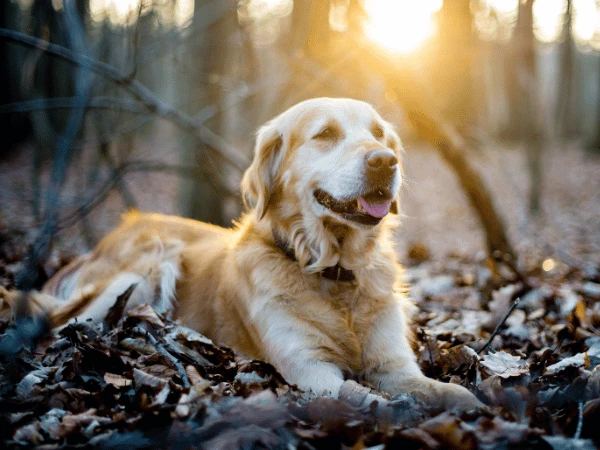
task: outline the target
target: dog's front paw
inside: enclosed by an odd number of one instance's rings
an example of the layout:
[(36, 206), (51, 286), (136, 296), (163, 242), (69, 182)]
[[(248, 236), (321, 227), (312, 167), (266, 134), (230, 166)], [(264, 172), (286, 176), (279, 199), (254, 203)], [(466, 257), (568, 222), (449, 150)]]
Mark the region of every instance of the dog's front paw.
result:
[(427, 404), (433, 409), (456, 410), (465, 411), (482, 408), (486, 408), (484, 404), (475, 397), (476, 396), (463, 387), (455, 384), (441, 382), (427, 378), (424, 376), (419, 376), (406, 379), (396, 385), (393, 394), (408, 393), (420, 396), (425, 396)]
[(450, 383), (445, 383), (434, 381), (433, 393), (429, 395), (432, 406), (449, 410), (454, 410), (467, 411), (477, 409), (486, 409), (486, 407), (481, 401), (477, 399), (475, 395), (462, 386)]
[(374, 392), (370, 389), (352, 380), (346, 380), (340, 388), (338, 399), (354, 407), (361, 408), (371, 405), (373, 402), (377, 402), (378, 407), (385, 406), (389, 401), (380, 394)]

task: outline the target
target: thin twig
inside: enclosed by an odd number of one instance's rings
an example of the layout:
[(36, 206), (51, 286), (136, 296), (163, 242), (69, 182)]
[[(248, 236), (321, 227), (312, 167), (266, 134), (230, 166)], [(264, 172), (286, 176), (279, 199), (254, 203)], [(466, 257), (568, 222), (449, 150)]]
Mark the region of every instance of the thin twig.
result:
[(117, 136), (127, 135), (135, 132), (156, 118), (148, 115), (149, 116), (138, 116), (135, 118), (125, 122), (124, 124), (120, 125), (115, 124), (115, 129), (105, 133), (88, 138), (83, 138), (79, 140), (74, 144), (73, 148), (79, 150), (87, 148), (91, 146), (96, 146), (113, 142)]
[[(124, 179), (120, 178), (117, 182), (117, 186), (120, 192), (125, 205), (129, 209), (137, 207), (137, 203), (133, 194), (128, 188), (126, 184)], [(111, 154), (108, 145), (104, 144), (100, 146), (100, 155), (102, 159), (104, 159), (109, 168), (110, 172), (113, 176), (118, 172), (118, 166)], [(130, 138), (126, 140), (131, 148), (132, 142)]]
[[(204, 107), (192, 118), (196, 124), (203, 124), (210, 119), (235, 107), (250, 97), (266, 90), (283, 85), (285, 81), (281, 77), (274, 81), (271, 79), (249, 86), (242, 95), (237, 95), (232, 99), (226, 100), (221, 108), (215, 104), (211, 104)], [(55, 97), (53, 98), (42, 98), (26, 101), (9, 103), (0, 106), (0, 114), (19, 113), (44, 110), (63, 109), (70, 109), (75, 107), (77, 98), (73, 97)], [(149, 115), (153, 113), (145, 103), (131, 99), (125, 99), (108, 96), (97, 96), (89, 99), (87, 109), (109, 110), (144, 115)], [(83, 139), (75, 143), (74, 148), (80, 149), (90, 145), (96, 145), (113, 141), (116, 135), (130, 133), (149, 122), (153, 117), (132, 120), (132, 125), (119, 127), (119, 129), (93, 138)]]
[(583, 402), (579, 400), (578, 405), (578, 419), (577, 426), (573, 439), (580, 439), (581, 437), (582, 430), (583, 424)]
[[(265, 90), (275, 88), (272, 79), (265, 82), (258, 83), (249, 87), (243, 95), (236, 96), (234, 100), (225, 100), (224, 104), (220, 107), (215, 104), (210, 104), (202, 108), (198, 113), (193, 116), (194, 121), (198, 124), (204, 124), (209, 120), (237, 106), (251, 96), (260, 93)], [(98, 145), (111, 142), (115, 140), (116, 136), (132, 133), (155, 118), (147, 116), (141, 118), (137, 117), (128, 121), (123, 124), (115, 124), (115, 129), (109, 132), (86, 139), (82, 139), (74, 145), (74, 149), (81, 149), (93, 145)], [(279, 86), (283, 84), (283, 80), (280, 78), (275, 82), (275, 86)], [(128, 109), (126, 112), (135, 112)], [(94, 100), (100, 98), (95, 96)], [(112, 107), (110, 109), (117, 109)], [(138, 114), (145, 114), (141, 112)]]
[(169, 359), (175, 366), (179, 375), (182, 380), (184, 387), (189, 388), (190, 386), (190, 382), (184, 367), (179, 360), (175, 357), (160, 343), (157, 340), (150, 332), (146, 331), (145, 335), (153, 346), (157, 349), (158, 352)]
[(531, 289), (530, 284), (526, 278), (517, 267), (516, 262), (511, 255), (507, 253), (503, 253), (499, 251), (494, 252), (494, 259), (498, 262), (502, 263), (516, 276), (517, 280), (523, 284), (527, 288)]
[[(337, 66), (346, 62), (345, 60), (334, 62), (330, 65), (324, 67), (317, 62), (304, 56), (290, 56), (286, 53), (281, 52), (279, 55), (286, 58), (288, 63), (293, 65), (298, 71), (303, 70), (313, 79), (318, 80), (321, 84), (329, 89), (333, 89), (338, 95), (347, 96), (353, 95), (349, 90), (347, 84), (343, 83), (333, 71)], [(302, 93), (305, 95), (312, 94), (316, 87), (314, 83), (309, 89), (304, 89)]]
[[(80, 206), (73, 212), (59, 221), (57, 226), (57, 230), (65, 229), (73, 225), (82, 218), (86, 216), (105, 200), (110, 193), (118, 184), (127, 173), (136, 172), (171, 172), (176, 174), (194, 179), (201, 175), (206, 175), (202, 169), (195, 167), (186, 167), (159, 163), (137, 162), (130, 162), (122, 165), (112, 172), (111, 176), (84, 204)], [(220, 185), (218, 186), (228, 195), (235, 195), (237, 194)]]
[[(185, 30), (184, 34), (180, 32), (174, 35), (168, 32), (162, 35), (168, 38), (161, 40), (157, 40), (143, 46), (140, 50), (138, 60), (138, 68), (142, 68), (149, 63), (153, 63), (159, 58), (170, 52), (182, 45), (199, 45), (203, 42), (201, 35), (206, 29), (220, 20), (230, 11), (231, 3), (223, 0), (211, 0), (209, 1), (197, 2), (195, 6), (194, 16), (184, 23), (179, 26), (179, 30)], [(228, 38), (223, 35), (223, 39)]]
[(80, 53), (72, 51), (62, 46), (12, 30), (0, 28), (0, 37), (52, 54), (80, 67), (91, 70), (108, 79), (128, 91), (148, 106), (151, 112), (155, 113), (164, 118), (171, 121), (184, 130), (188, 132), (217, 152), (222, 158), (240, 171), (244, 171), (248, 166), (250, 161), (245, 155), (234, 148), (229, 146), (223, 138), (217, 135), (205, 126), (196, 122), (192, 117), (163, 101), (152, 91), (136, 80), (130, 80), (115, 67), (89, 57)]
[[(43, 98), (26, 101), (10, 103), (4, 105), (0, 105), (0, 114), (29, 112), (33, 111), (59, 109), (71, 109), (77, 107), (78, 101), (78, 97), (57, 97), (53, 98)], [(98, 97), (90, 98), (87, 105), (87, 109), (104, 109), (141, 114), (151, 114), (151, 111), (145, 103), (129, 99), (124, 99), (112, 97), (102, 97)]]
[(133, 66), (129, 73), (126, 76), (124, 81), (129, 84), (136, 76), (138, 68), (139, 42), (140, 29), (141, 25), (141, 20), (142, 12), (145, 6), (144, 2), (143, 0), (139, 2), (137, 17), (135, 21), (135, 25), (133, 35)]
[(503, 319), (500, 321), (489, 338), (485, 345), (480, 348), (476, 353), (480, 354), (489, 346), (494, 338), (499, 332), (502, 327), (505, 323), (508, 318), (514, 310), (518, 305), (521, 299), (520, 295), (515, 298), (515, 299), (511, 305)]
[[(519, 233), (523, 236), (529, 236), (533, 238), (538, 246), (543, 248), (544, 252), (559, 259), (569, 266), (574, 268), (582, 272), (592, 274), (597, 273), (600, 268), (597, 268), (592, 264), (579, 259), (573, 256), (566, 251), (554, 246), (549, 242), (537, 233), (532, 224), (525, 207), (520, 200), (526, 195), (521, 191), (510, 170), (507, 170), (507, 165), (503, 163), (496, 151), (485, 151), (484, 155), (488, 160), (492, 160), (497, 170), (503, 174), (504, 178), (511, 190), (514, 201), (518, 206), (519, 212), (518, 217), (520, 222), (518, 227)], [(489, 145), (480, 147), (485, 150)], [(489, 141), (484, 141), (483, 144), (489, 144)]]
[(421, 334), (425, 337), (427, 347), (429, 355), (429, 360), (431, 365), (432, 371), (432, 377), (435, 378), (436, 367), (434, 361), (430, 343), (429, 337), (425, 332), (423, 329), (420, 329)]

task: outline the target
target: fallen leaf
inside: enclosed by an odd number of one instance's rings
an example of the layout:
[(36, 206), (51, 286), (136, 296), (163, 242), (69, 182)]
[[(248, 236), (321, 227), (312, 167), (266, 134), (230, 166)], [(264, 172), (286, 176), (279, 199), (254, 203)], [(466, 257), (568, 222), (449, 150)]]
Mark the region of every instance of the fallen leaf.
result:
[(109, 330), (115, 327), (118, 321), (121, 319), (127, 303), (133, 292), (137, 286), (137, 283), (133, 283), (121, 294), (117, 297), (115, 302), (109, 309), (104, 319), (104, 324), (105, 330)]
[(168, 382), (167, 380), (150, 374), (136, 368), (134, 368), (133, 371), (134, 379), (136, 386), (143, 386), (143, 385), (162, 389)]
[(103, 377), (106, 382), (113, 385), (117, 387), (122, 387), (130, 385), (132, 382), (132, 380), (124, 377), (123, 376), (106, 372)]
[(478, 448), (473, 432), (473, 428), (467, 425), (457, 417), (448, 413), (444, 413), (424, 423), (419, 427), (438, 440), (443, 443), (445, 447), (466, 450)]
[(156, 326), (157, 327), (164, 327), (165, 325), (163, 321), (159, 318), (157, 314), (152, 307), (147, 304), (143, 304), (134, 308), (127, 312), (127, 316), (141, 320)]
[(590, 362), (585, 353), (579, 353), (571, 357), (566, 358), (558, 362), (547, 367), (544, 375), (553, 375), (558, 373), (570, 367), (585, 368), (589, 367)]
[(503, 378), (516, 377), (528, 373), (528, 366), (527, 362), (518, 357), (502, 351), (488, 354), (481, 360), (480, 364), (485, 368), (485, 370), (489, 375), (496, 375)]

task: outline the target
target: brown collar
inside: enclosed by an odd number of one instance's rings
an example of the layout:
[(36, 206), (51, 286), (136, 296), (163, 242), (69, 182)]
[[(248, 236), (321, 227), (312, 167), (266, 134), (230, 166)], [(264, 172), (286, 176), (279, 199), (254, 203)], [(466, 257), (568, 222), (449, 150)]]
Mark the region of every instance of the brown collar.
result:
[[(352, 270), (347, 269), (337, 264), (327, 268), (320, 272), (321, 277), (338, 282), (350, 282), (355, 280), (356, 278)], [(279, 233), (273, 231), (273, 235), (276, 246), (289, 258), (294, 261), (297, 261), (294, 248), (290, 246), (288, 242), (280, 237)]]

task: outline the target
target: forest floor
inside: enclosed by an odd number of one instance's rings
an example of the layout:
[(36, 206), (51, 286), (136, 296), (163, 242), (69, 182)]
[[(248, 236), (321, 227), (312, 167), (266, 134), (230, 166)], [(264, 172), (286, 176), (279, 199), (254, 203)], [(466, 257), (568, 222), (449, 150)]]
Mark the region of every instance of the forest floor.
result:
[[(600, 445), (600, 289), (600, 158), (572, 148), (552, 151), (545, 157), (542, 208), (537, 219), (527, 220), (524, 192), (528, 189), (526, 165), (520, 151), (507, 149), (495, 156), (487, 152), (473, 157), (492, 193), (521, 258), (521, 280), (504, 267), (492, 267), (483, 252), (483, 236), (451, 174), (431, 150), (408, 148), (405, 164), (407, 176), (403, 223), (398, 233), (398, 253), (405, 264), (416, 308), (413, 326), (419, 363), (428, 376), (467, 387), (489, 406), (489, 411), (462, 413), (430, 411), (425, 398), (405, 394), (384, 406), (355, 409), (335, 399), (317, 398), (287, 384), (270, 364), (245, 360), (196, 333), (158, 316), (147, 306), (108, 318), (103, 325), (80, 323), (66, 327), (57, 335), (39, 337), (34, 323), (0, 321), (0, 443), (13, 448), (166, 448), (232, 449), (237, 448), (457, 448), (594, 448)], [(0, 284), (10, 288), (36, 225), (20, 202), (30, 197), (23, 155), (5, 163), (1, 189)], [(86, 246), (77, 229), (62, 234), (44, 270), (48, 276)], [(143, 209), (164, 208), (169, 186), (141, 177), (139, 183), (130, 183)], [(120, 199), (112, 198), (88, 218), (98, 236), (116, 223)], [(150, 184), (160, 187), (155, 195), (147, 195)]]

